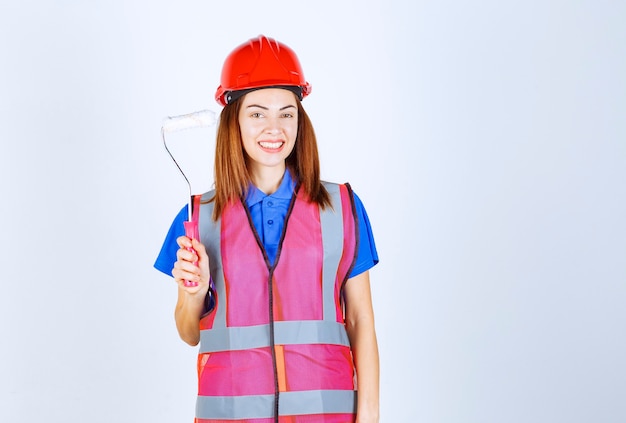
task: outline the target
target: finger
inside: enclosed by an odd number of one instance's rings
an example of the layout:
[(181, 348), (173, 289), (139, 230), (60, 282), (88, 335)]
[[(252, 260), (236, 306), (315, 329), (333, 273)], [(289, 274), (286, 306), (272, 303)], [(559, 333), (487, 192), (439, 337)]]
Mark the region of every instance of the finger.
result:
[(180, 248), (192, 248), (192, 241), (189, 237), (185, 236), (181, 236), (177, 238), (176, 241)]
[(191, 274), (197, 275), (201, 274), (200, 269), (196, 263), (192, 261), (182, 260), (177, 260), (174, 265), (174, 269)]
[(195, 272), (189, 271), (187, 269), (177, 268), (175, 267), (172, 272), (175, 280), (178, 284), (184, 284), (185, 281), (197, 282), (201, 279), (199, 274)]
[(178, 260), (190, 261), (191, 262), (196, 262), (199, 258), (196, 252), (193, 248), (182, 248), (178, 250), (177, 251), (176, 255)]

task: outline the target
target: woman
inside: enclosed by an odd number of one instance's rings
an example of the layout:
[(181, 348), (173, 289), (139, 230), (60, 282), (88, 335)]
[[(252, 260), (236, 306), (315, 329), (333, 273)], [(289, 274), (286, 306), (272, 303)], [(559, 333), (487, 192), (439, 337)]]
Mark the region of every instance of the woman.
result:
[(349, 186), (321, 182), (316, 140), (312, 125), (300, 102), (310, 91), (296, 55), (288, 46), (262, 35), (236, 48), (225, 61), (216, 100), (223, 106), (217, 136), (215, 167), (215, 190), (205, 194), (194, 213), (199, 213), (200, 241), (184, 236), (183, 222), (188, 212), (183, 208), (171, 227), (154, 267), (173, 276), (179, 288), (174, 318), (181, 338), (193, 347), (200, 343), (198, 362), (199, 391), (196, 409), (196, 423), (225, 421), (256, 422), (378, 422), (379, 365), (368, 270), (379, 261), (364, 207)]

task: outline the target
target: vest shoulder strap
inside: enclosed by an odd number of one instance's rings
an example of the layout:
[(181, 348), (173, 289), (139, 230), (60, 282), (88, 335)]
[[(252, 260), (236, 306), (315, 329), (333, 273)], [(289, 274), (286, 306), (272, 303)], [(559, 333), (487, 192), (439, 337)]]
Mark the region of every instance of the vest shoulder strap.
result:
[[(211, 190), (201, 195), (199, 215), (199, 230), (202, 243), (207, 247), (211, 244), (211, 240), (219, 239), (220, 229), (220, 219), (214, 221), (212, 217), (214, 208), (214, 202), (212, 201), (215, 195), (215, 190)], [(356, 251), (358, 251), (359, 240), (358, 223), (356, 212), (353, 192), (349, 183), (340, 184), (326, 181), (321, 182), (331, 197), (332, 209), (338, 212), (345, 217), (345, 213), (349, 210), (343, 210), (341, 194), (341, 188), (344, 187), (348, 195), (350, 208), (349, 213), (354, 220), (354, 224)]]

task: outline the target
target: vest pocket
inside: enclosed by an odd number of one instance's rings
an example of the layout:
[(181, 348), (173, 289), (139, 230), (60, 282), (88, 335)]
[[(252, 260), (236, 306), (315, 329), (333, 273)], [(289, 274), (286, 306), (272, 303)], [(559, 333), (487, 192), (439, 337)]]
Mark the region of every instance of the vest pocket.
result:
[(274, 380), (272, 354), (269, 347), (242, 350), (205, 353), (199, 355), (208, 357), (199, 357), (198, 370), (199, 395), (206, 396), (237, 396), (274, 394)]

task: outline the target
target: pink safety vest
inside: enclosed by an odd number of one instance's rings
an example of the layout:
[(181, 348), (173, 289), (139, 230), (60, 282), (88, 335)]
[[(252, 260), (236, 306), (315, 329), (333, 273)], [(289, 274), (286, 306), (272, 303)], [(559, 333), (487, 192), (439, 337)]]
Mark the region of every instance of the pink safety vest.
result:
[[(279, 422), (283, 423), (316, 422), (341, 423), (354, 422), (356, 409), (356, 392), (354, 388), (354, 368), (350, 346), (344, 323), (342, 289), (354, 264), (357, 250), (358, 234), (352, 194), (349, 185), (324, 184), (332, 199), (333, 207), (322, 210), (315, 204), (309, 203), (300, 192), (292, 198), (274, 265), (270, 264), (244, 204), (240, 201), (229, 204), (217, 222), (212, 221), (213, 202), (200, 206), (200, 237), (209, 254), (215, 305), (200, 321), (201, 340), (198, 361), (198, 393), (195, 423), (236, 422), (263, 423)], [(206, 193), (202, 199), (210, 199), (213, 193)]]

